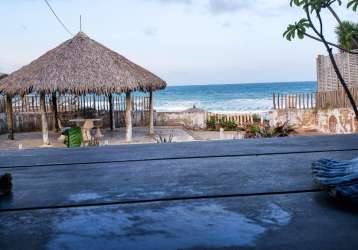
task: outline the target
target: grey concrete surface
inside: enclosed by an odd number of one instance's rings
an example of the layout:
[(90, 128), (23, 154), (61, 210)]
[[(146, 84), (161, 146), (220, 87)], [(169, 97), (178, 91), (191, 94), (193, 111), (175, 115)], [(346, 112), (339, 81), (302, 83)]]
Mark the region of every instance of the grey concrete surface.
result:
[(0, 168), (6, 167), (63, 164), (84, 163), (122, 161), (131, 161), (172, 158), (205, 157), (238, 155), (267, 154), (287, 153), (291, 152), (295, 153), (304, 152), (341, 150), (352, 149), (358, 149), (358, 135), (337, 135), (333, 136), (324, 136), (277, 138), (269, 139), (233, 140), (219, 141), (197, 142), (188, 142), (168, 144), (149, 144), (129, 145), (111, 146), (101, 147), (100, 150), (96, 147), (91, 148), (65, 149), (49, 148), (51, 149), (15, 150), (6, 150), (0, 151)]
[(179, 249), (228, 249), (232, 250), (241, 249), (271, 249), (278, 250), (297, 249), (301, 250), (320, 249), (332, 250), (341, 249), (357, 249), (358, 244), (357, 231), (358, 226), (357, 211), (353, 208), (338, 206), (327, 199), (323, 193), (305, 193), (301, 194), (258, 196), (192, 201), (160, 202), (148, 204), (120, 205), (27, 211), (2, 213), (0, 228), (0, 249), (71, 249), (75, 250), (84, 249), (93, 249), (110, 250), (115, 249), (156, 250)]
[(0, 152), (1, 172), (10, 172), (13, 176), (14, 187), (12, 196), (0, 199), (0, 249), (136, 249), (286, 249), (358, 249), (357, 227), (358, 206), (329, 198), (326, 192), (318, 190), (311, 178), (310, 163), (321, 158), (350, 159), (358, 156), (358, 135), (343, 136), (288, 138), (281, 139), (184, 143), (161, 145), (136, 145), (69, 150), (63, 149), (49, 149)]
[(224, 195), (236, 194), (241, 195), (256, 193), (300, 191), (317, 189), (312, 181), (310, 166), (313, 161), (323, 158), (346, 159), (351, 159), (358, 156), (358, 151), (345, 151), (347, 152), (311, 153), (303, 155), (292, 154), (288, 155), (250, 156), (222, 158), (198, 159), (164, 160), (145, 162), (53, 166), (45, 166), (29, 168), (17, 168), (10, 170), (13, 176), (14, 188), (13, 195), (4, 202), (0, 202), (0, 210), (39, 207), (76, 205), (160, 199)]

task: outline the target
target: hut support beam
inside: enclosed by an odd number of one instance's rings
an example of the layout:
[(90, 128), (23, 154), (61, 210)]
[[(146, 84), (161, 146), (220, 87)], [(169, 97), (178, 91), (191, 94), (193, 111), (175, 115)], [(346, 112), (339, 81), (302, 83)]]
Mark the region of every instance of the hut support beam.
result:
[(153, 91), (150, 91), (149, 98), (149, 135), (154, 135), (154, 116), (153, 99)]
[(46, 103), (45, 97), (46, 97), (44, 93), (41, 93), (40, 96), (40, 105), (41, 119), (42, 125), (43, 141), (44, 145), (50, 145), (49, 137), (48, 132), (48, 123), (46, 115)]
[(132, 99), (131, 92), (127, 92), (126, 95), (126, 111), (125, 115), (126, 125), (126, 140), (127, 142), (131, 142), (132, 140)]
[(109, 107), (110, 123), (110, 127), (111, 131), (113, 131), (115, 127), (114, 120), (113, 102), (113, 97), (111, 93), (109, 96)]
[(10, 140), (14, 140), (14, 133), (13, 116), (12, 99), (12, 97), (7, 95), (6, 98), (6, 104), (7, 120), (8, 134), (9, 132), (8, 139)]
[(55, 132), (59, 132), (60, 128), (59, 127), (58, 118), (58, 114), (57, 99), (57, 95), (55, 91), (53, 94), (52, 92), (52, 109), (54, 116), (54, 126), (55, 124), (54, 128)]

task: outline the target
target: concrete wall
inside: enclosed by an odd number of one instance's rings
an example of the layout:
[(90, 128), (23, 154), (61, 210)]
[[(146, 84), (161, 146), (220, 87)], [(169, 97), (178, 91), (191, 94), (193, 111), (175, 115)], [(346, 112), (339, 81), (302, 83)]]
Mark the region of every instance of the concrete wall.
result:
[[(14, 113), (14, 128), (15, 132), (22, 132), (41, 131), (41, 117), (40, 113)], [(134, 126), (147, 126), (149, 120), (149, 116), (148, 112), (141, 111), (133, 112), (133, 118), (132, 118)], [(83, 116), (77, 112), (66, 112), (58, 114), (63, 127), (74, 125), (68, 121), (76, 118)], [(115, 123), (116, 127), (123, 127), (125, 119), (125, 112), (121, 111), (115, 111), (114, 114)], [(95, 117), (103, 118), (103, 128), (110, 128), (109, 112), (97, 112)], [(0, 134), (7, 133), (7, 119), (5, 113), (0, 113)], [(53, 129), (55, 124), (54, 117), (52, 113), (48, 113), (47, 115), (49, 127), (50, 131)]]
[(354, 120), (354, 113), (351, 109), (347, 109), (325, 109), (317, 110), (313, 109), (301, 110), (277, 110), (270, 112), (270, 121), (271, 125), (275, 125), (280, 124), (286, 122), (299, 128), (306, 129), (315, 129), (320, 132), (330, 134), (342, 134), (355, 133), (358, 127)]
[(155, 120), (155, 125), (158, 126), (182, 126), (185, 128), (195, 130), (205, 129), (206, 127), (207, 116), (207, 112), (187, 112), (183, 111), (185, 112), (160, 112), (156, 113)]

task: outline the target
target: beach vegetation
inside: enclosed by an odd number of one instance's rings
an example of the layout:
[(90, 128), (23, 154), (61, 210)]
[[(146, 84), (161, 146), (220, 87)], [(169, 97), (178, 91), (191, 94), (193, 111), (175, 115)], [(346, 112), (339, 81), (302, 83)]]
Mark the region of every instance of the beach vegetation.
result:
[(342, 21), (336, 28), (335, 32), (336, 32), (338, 39), (338, 43), (340, 47), (342, 47), (347, 50), (354, 50), (358, 49), (358, 43), (354, 41), (358, 41), (358, 23), (356, 23), (348, 21)]
[(207, 129), (209, 130), (216, 131), (220, 130), (220, 128), (222, 128), (228, 131), (236, 131), (238, 127), (238, 125), (235, 121), (226, 119), (226, 117), (222, 117), (218, 122), (215, 116), (211, 116), (206, 122)]
[(220, 122), (220, 127), (225, 129), (226, 130), (231, 131), (235, 131), (238, 126), (235, 121), (229, 120), (228, 120), (224, 117), (223, 117)]
[(261, 122), (261, 118), (260, 115), (256, 114), (253, 114), (253, 119), (254, 123), (258, 123)]
[(295, 133), (295, 128), (287, 123), (280, 125), (275, 126), (271, 127), (267, 122), (263, 124), (256, 123), (251, 125), (247, 126), (245, 130), (245, 138), (262, 138), (281, 137), (286, 137), (291, 135)]
[(216, 128), (216, 120), (214, 116), (211, 116), (208, 120), (207, 118), (206, 125), (208, 130), (215, 130)]
[[(358, 52), (354, 49), (358, 44), (358, 38), (355, 27), (352, 23), (343, 22), (338, 14), (337, 9), (343, 6), (348, 11), (352, 10), (352, 11), (356, 12), (358, 8), (358, 0), (348, 0), (344, 5), (342, 0), (290, 0), (291, 7), (300, 8), (304, 13), (304, 17), (294, 23), (289, 25), (283, 35), (289, 42), (296, 38), (303, 39), (307, 37), (323, 44), (327, 51), (331, 62), (338, 79), (346, 94), (354, 111), (356, 120), (358, 120), (358, 111), (356, 103), (349, 88), (340, 71), (333, 53), (333, 48), (336, 48), (344, 52), (354, 54), (358, 54)], [(327, 29), (324, 13), (327, 13), (333, 17), (337, 22), (338, 26), (339, 43), (334, 42), (327, 39), (325, 31)]]
[(163, 144), (172, 143), (174, 138), (174, 134), (172, 133), (170, 133), (169, 136), (165, 136), (160, 134), (161, 135), (157, 135), (155, 139), (158, 144)]
[(232, 131), (237, 129), (238, 126), (235, 121), (227, 121), (225, 124), (225, 128)]

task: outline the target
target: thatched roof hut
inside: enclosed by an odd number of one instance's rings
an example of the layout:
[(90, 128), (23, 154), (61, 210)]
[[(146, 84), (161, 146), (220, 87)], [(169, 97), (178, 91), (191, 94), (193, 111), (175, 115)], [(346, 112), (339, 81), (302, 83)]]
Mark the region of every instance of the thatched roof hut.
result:
[(0, 80), (6, 77), (8, 75), (6, 74), (0, 73)]
[(105, 94), (129, 92), (134, 91), (143, 91), (147, 92), (165, 88), (167, 83), (150, 72), (88, 37), (85, 33), (79, 32), (76, 36), (48, 52), (28, 65), (11, 74), (4, 80), (0, 81), (0, 92), (10, 95), (24, 95), (31, 92), (41, 92), (48, 94), (55, 92), (66, 93), (71, 93), (79, 95), (89, 93)]
[(13, 139), (12, 103), (11, 96), (24, 95), (32, 92), (36, 92), (40, 94), (40, 105), (44, 144), (49, 144), (45, 102), (45, 96), (51, 94), (52, 96), (52, 109), (55, 115), (55, 121), (57, 121), (57, 100), (56, 93), (66, 93), (78, 95), (89, 94), (109, 95), (111, 128), (113, 131), (113, 112), (112, 93), (126, 93), (126, 113), (127, 141), (131, 141), (132, 135), (132, 126), (131, 115), (132, 109), (131, 92), (138, 91), (149, 92), (150, 98), (150, 116), (149, 133), (152, 134), (154, 130), (153, 105), (153, 91), (165, 88), (167, 83), (147, 70), (130, 61), (124, 57), (91, 39), (84, 32), (79, 32), (76, 36), (60, 45), (29, 64), (9, 75), (4, 79), (0, 80), (0, 93), (7, 94), (7, 100), (8, 126), (10, 133), (9, 138)]

